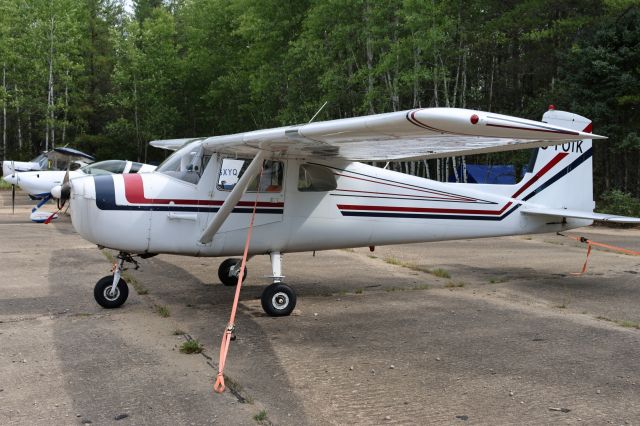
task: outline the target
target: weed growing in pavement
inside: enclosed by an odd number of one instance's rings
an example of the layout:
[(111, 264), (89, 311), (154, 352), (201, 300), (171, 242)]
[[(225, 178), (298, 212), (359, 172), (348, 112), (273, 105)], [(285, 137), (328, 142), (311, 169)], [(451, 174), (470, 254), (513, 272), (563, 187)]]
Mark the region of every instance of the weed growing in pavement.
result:
[(161, 317), (166, 318), (170, 316), (170, 311), (168, 307), (163, 305), (155, 305), (156, 311)]
[(634, 321), (626, 320), (615, 320), (605, 317), (601, 316), (597, 316), (596, 319), (603, 320), (609, 322), (611, 322), (623, 327), (627, 328), (631, 328), (640, 329), (640, 323)]
[(430, 286), (427, 284), (420, 284), (411, 288), (411, 290), (426, 290), (430, 289)]
[(204, 350), (203, 349), (202, 345), (196, 340), (188, 340), (183, 343), (179, 349), (181, 353), (190, 354), (200, 353)]
[(437, 268), (428, 272), (430, 272), (432, 274), (437, 277), (442, 278), (447, 278), (447, 279), (451, 278), (451, 276), (447, 270), (441, 268)]
[(459, 288), (464, 287), (465, 284), (463, 282), (459, 282), (449, 281), (445, 284), (444, 288)]
[(359, 288), (355, 290), (355, 294), (362, 294), (364, 291), (364, 289), (360, 288)]
[(262, 423), (266, 421), (267, 419), (267, 415), (266, 410), (262, 410), (254, 416), (254, 420), (259, 423)]

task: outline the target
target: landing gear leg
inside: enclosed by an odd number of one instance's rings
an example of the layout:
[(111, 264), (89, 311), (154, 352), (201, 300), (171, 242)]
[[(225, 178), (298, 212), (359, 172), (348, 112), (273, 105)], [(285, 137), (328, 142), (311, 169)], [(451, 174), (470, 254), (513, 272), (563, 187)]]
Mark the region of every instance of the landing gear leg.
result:
[(120, 307), (127, 300), (128, 294), (128, 287), (126, 282), (121, 277), (124, 267), (124, 262), (130, 262), (135, 264), (137, 270), (138, 264), (129, 253), (120, 252), (114, 265), (113, 275), (109, 275), (102, 278), (97, 282), (94, 288), (94, 297), (97, 303), (103, 307), (109, 309)]
[(271, 316), (289, 316), (294, 309), (296, 304), (296, 295), (294, 290), (283, 282), (284, 277), (282, 274), (282, 256), (280, 252), (272, 252), (270, 255), (272, 267), (272, 275), (273, 283), (264, 289), (261, 298), (262, 307), (267, 314)]

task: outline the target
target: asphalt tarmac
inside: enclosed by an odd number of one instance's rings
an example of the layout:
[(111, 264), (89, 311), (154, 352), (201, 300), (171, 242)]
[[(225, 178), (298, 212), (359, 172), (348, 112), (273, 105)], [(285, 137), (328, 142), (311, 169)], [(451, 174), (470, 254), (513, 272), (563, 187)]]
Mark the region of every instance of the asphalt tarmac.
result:
[[(28, 204), (22, 194), (15, 214), (11, 214), (9, 190), (0, 194), (0, 424), (356, 424), (640, 424), (640, 292), (640, 258), (595, 249), (586, 275), (572, 276), (583, 267), (586, 246), (558, 235), (542, 235), (382, 247), (285, 255), (283, 266), (286, 282), (296, 288), (299, 304), (291, 317), (271, 318), (262, 313), (259, 295), (268, 282), (269, 258), (257, 257), (248, 262), (249, 276), (243, 287), (236, 326), (237, 341), (232, 342), (225, 372), (230, 390), (221, 395), (213, 392), (221, 337), (228, 320), (234, 290), (217, 282), (217, 267), (222, 260), (161, 255), (141, 262), (141, 269), (126, 271), (136, 282), (123, 308), (105, 311), (93, 301), (93, 285), (112, 268), (107, 256), (75, 233), (67, 216), (47, 225), (29, 223)], [(640, 251), (639, 229), (584, 228), (571, 233)], [(196, 339), (205, 347), (202, 354), (183, 355), (178, 349), (188, 339)]]

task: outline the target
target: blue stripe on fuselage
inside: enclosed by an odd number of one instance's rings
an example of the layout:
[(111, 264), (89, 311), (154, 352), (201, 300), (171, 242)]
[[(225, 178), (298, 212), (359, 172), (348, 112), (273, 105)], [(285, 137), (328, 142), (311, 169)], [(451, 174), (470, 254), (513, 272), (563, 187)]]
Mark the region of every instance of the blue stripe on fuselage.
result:
[[(155, 205), (117, 205), (115, 199), (115, 187), (112, 175), (104, 175), (102, 176), (94, 176), (95, 189), (96, 193), (96, 206), (101, 210), (132, 211), (165, 211), (188, 212), (215, 212), (219, 211), (220, 207), (195, 206)], [(282, 214), (284, 209), (273, 209), (257, 208), (255, 213), (272, 214)], [(232, 212), (235, 213), (252, 213), (254, 209), (250, 207), (242, 208), (235, 207)]]

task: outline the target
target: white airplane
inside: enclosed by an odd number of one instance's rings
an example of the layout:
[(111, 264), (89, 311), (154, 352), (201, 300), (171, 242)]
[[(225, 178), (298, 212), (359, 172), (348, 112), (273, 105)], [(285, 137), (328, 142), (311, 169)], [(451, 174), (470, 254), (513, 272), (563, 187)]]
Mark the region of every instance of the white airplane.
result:
[[(34, 199), (42, 199), (31, 211), (31, 220), (35, 222), (44, 222), (53, 214), (49, 212), (39, 212), (38, 209), (48, 202), (52, 197), (51, 193), (53, 188), (61, 185), (67, 173), (66, 171), (54, 170), (46, 171), (15, 172), (2, 178), (11, 185), (18, 186), (25, 192)], [(68, 172), (68, 179), (72, 180), (76, 178), (88, 175), (98, 175), (132, 173), (144, 173), (154, 171), (157, 167), (146, 164), (122, 160), (109, 160), (100, 162), (89, 164)]]
[[(262, 293), (262, 307), (271, 316), (289, 315), (297, 304), (294, 290), (283, 282), (282, 254), (295, 252), (562, 231), (591, 224), (593, 220), (640, 223), (640, 219), (593, 213), (591, 139), (605, 138), (591, 133), (591, 121), (575, 114), (553, 110), (544, 113), (543, 123), (489, 112), (444, 108), (430, 108), (344, 119), (191, 140), (153, 141), (152, 146), (177, 149), (154, 173), (78, 177), (56, 189), (63, 202), (71, 198), (71, 216), (74, 227), (81, 236), (95, 244), (120, 251), (114, 273), (99, 280), (94, 289), (95, 300), (106, 309), (120, 307), (128, 297), (128, 284), (120, 277), (124, 263), (164, 253), (194, 256), (241, 256), (253, 210), (257, 213), (248, 255), (270, 255), (273, 281)], [(537, 147), (533, 169), (516, 185), (443, 183), (370, 166), (357, 161), (386, 161), (426, 159), (510, 150)], [(231, 257), (220, 264), (218, 276), (225, 285), (236, 284), (241, 261)]]
[(76, 162), (82, 165), (90, 164), (95, 161), (94, 157), (72, 148), (66, 147), (57, 147), (48, 152), (44, 152), (29, 162), (25, 162), (6, 160), (2, 162), (3, 177), (9, 176), (16, 172), (36, 171), (45, 170), (49, 170), (51, 165), (55, 171), (59, 165), (62, 169), (66, 168), (65, 163), (72, 163)]

